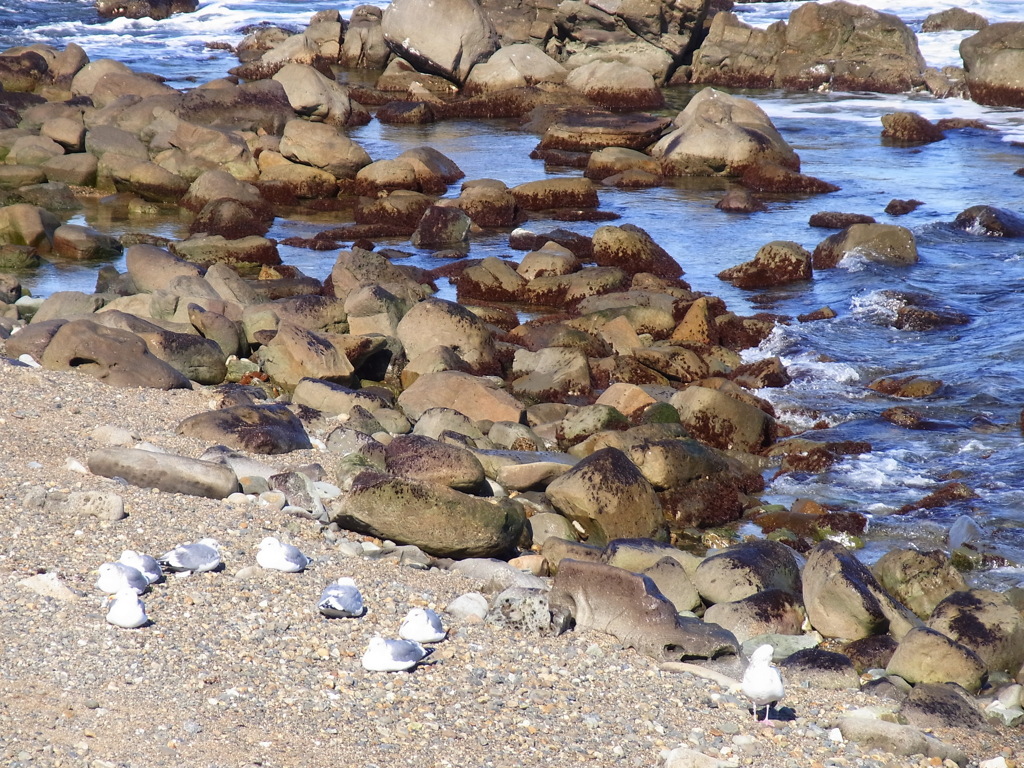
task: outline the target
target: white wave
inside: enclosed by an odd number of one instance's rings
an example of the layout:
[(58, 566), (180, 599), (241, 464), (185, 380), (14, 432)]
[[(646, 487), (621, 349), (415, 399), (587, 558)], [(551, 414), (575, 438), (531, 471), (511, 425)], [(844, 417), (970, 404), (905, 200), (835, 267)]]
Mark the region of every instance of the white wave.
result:
[(850, 308), (854, 316), (878, 322), (890, 323), (896, 319), (898, 309), (905, 306), (905, 302), (882, 290), (878, 290), (851, 297)]

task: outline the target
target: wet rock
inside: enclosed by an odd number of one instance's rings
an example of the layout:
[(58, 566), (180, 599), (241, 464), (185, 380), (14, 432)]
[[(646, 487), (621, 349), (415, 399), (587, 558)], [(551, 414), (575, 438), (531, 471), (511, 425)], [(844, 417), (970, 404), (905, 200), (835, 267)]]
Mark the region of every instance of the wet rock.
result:
[(796, 243), (788, 241), (774, 241), (761, 247), (753, 260), (719, 272), (718, 277), (742, 288), (755, 289), (812, 279), (811, 254)]
[(471, 220), (465, 212), (455, 207), (433, 205), (425, 211), (411, 238), (413, 245), (426, 248), (438, 248), (454, 246), (465, 241), (468, 237)]
[(725, 196), (716, 203), (715, 207), (723, 211), (731, 213), (749, 213), (765, 211), (767, 207), (762, 200), (744, 188), (736, 188), (728, 191)]
[(769, 634), (798, 635), (802, 633), (802, 626), (805, 619), (805, 614), (801, 601), (791, 592), (775, 588), (762, 590), (737, 601), (716, 603), (707, 608), (704, 614), (703, 620), (717, 624), (732, 632), (741, 643), (753, 637)]
[(832, 541), (824, 541), (815, 546), (809, 554), (803, 573), (803, 597), (809, 620), (814, 628), (827, 637), (836, 637), (851, 640), (888, 631), (898, 640), (920, 622), (909, 609), (899, 603), (881, 587), (869, 570), (841, 545)]
[(218, 499), (225, 498), (238, 490), (238, 480), (231, 469), (223, 465), (174, 455), (130, 448), (104, 448), (90, 454), (87, 459), (89, 470), (97, 475), (111, 478), (118, 477), (133, 485), (145, 488), (155, 488), (168, 493), (180, 493)]
[(844, 213), (840, 212), (825, 211), (813, 214), (808, 221), (809, 226), (819, 228), (840, 229), (844, 229), (854, 224), (872, 224), (876, 223), (873, 217), (863, 214)]
[(847, 255), (856, 255), (871, 261), (894, 266), (903, 266), (915, 264), (918, 259), (916, 241), (910, 230), (896, 225), (874, 224), (853, 224), (839, 233), (830, 236), (817, 245), (813, 253), (812, 262), (815, 269), (833, 268)]
[(952, 565), (948, 556), (940, 550), (924, 552), (912, 549), (893, 549), (882, 556), (872, 569), (880, 584), (921, 619), (927, 619), (942, 600), (954, 592), (966, 590), (966, 584), (962, 576)]
[(646, 577), (604, 564), (565, 559), (560, 562), (549, 597), (552, 613), (572, 616), (578, 629), (592, 629), (614, 635), (620, 642), (658, 660), (680, 660), (686, 658), (713, 658), (723, 654), (738, 653), (739, 646), (732, 634), (716, 625), (680, 617), (673, 606)]
[(985, 28), (989, 23), (982, 15), (958, 7), (954, 7), (937, 12), (928, 15), (922, 23), (921, 31), (925, 33), (947, 31), (978, 30)]
[(486, 228), (499, 228), (512, 227), (522, 218), (514, 196), (503, 182), (492, 180), (478, 180), (464, 184), (460, 195), (454, 203), (467, 214), (476, 226)]
[(277, 454), (312, 448), (309, 438), (299, 419), (284, 405), (269, 405), (236, 406), (194, 415), (183, 420), (178, 426), (178, 431), (182, 434), (254, 453), (267, 454)]
[(678, 278), (684, 273), (676, 261), (642, 229), (633, 225), (627, 224), (622, 226), (606, 226), (598, 228), (593, 237), (593, 259), (599, 266), (619, 268), (629, 274), (644, 272), (667, 278)]
[(805, 4), (793, 10), (787, 22), (776, 23), (766, 30), (756, 29), (742, 22), (733, 13), (719, 13), (714, 16), (707, 37), (694, 55), (691, 82), (742, 88), (779, 88), (811, 90), (822, 86), (838, 90), (902, 93), (923, 81), (925, 64), (912, 29), (896, 16), (850, 2)]
[(198, 7), (198, 0), (95, 0), (96, 12), (102, 17), (107, 18), (123, 17), (132, 19), (151, 18), (155, 20), (163, 20), (176, 13), (188, 13), (196, 11)]
[(905, 717), (908, 724), (922, 729), (953, 728), (975, 729), (984, 727), (985, 721), (974, 700), (964, 689), (954, 684), (921, 683), (914, 686), (909, 695), (900, 707), (900, 714)]
[(538, 150), (561, 150), (579, 152), (589, 152), (610, 147), (620, 147), (636, 150), (644, 150), (658, 140), (663, 130), (670, 123), (667, 119), (641, 113), (621, 114), (592, 108), (573, 110), (562, 114), (545, 128)]
[(440, 485), (405, 479), (367, 469), (352, 478), (351, 489), (331, 507), (332, 521), (344, 528), (402, 544), (414, 544), (433, 556), (459, 559), (467, 557), (505, 557), (514, 551), (527, 522), (521, 504), (507, 498), (491, 500), (468, 495)]
[(1024, 107), (1024, 92), (1019, 79), (1019, 58), (1024, 47), (1024, 22), (1003, 22), (988, 25), (975, 34), (963, 40), (960, 45), (960, 54), (963, 60), (967, 83), (971, 99), (982, 105)]
[(775, 435), (775, 420), (762, 410), (719, 391), (702, 386), (692, 385), (672, 397), (670, 403), (679, 413), (681, 422), (691, 435), (714, 448), (758, 452), (772, 443)]
[[(959, 501), (978, 498), (977, 493), (964, 483), (953, 482), (944, 485), (917, 501), (904, 505), (896, 510), (892, 514), (907, 514), (918, 510), (942, 507), (952, 505)], [(923, 420), (919, 414), (910, 414), (912, 428), (929, 428), (931, 423)]]
[(528, 211), (538, 211), (562, 208), (596, 208), (599, 202), (596, 190), (590, 180), (577, 178), (554, 178), (524, 183), (512, 188), (511, 192), (518, 206)]
[(608, 448), (593, 453), (550, 484), (547, 489), (547, 495), (553, 505), (563, 514), (583, 527), (591, 543), (602, 544), (617, 538), (647, 538), (655, 536), (663, 527), (660, 503), (654, 490), (633, 463), (620, 450)]
[(694, 581), (702, 597), (709, 603), (730, 603), (747, 598), (768, 589), (778, 589), (793, 595), (799, 595), (801, 590), (800, 571), (792, 550), (778, 542), (767, 540), (757, 540), (739, 544), (705, 558), (697, 568), (694, 575)]
[(787, 682), (806, 686), (818, 690), (839, 690), (859, 688), (859, 677), (851, 660), (843, 654), (828, 651), (818, 648), (798, 650), (782, 661), (780, 665)]
[(44, 255), (50, 252), (54, 232), (60, 226), (60, 222), (55, 215), (41, 207), (22, 203), (0, 207), (0, 241), (14, 245), (31, 246)]
[(954, 227), (972, 234), (995, 237), (1024, 237), (1024, 217), (1006, 209), (985, 205), (977, 205), (966, 209), (957, 215), (953, 223)]
[(925, 203), (915, 199), (904, 200), (895, 198), (886, 205), (885, 213), (892, 216), (901, 216), (911, 213)]
[(895, 397), (910, 398), (925, 398), (934, 394), (944, 385), (941, 380), (927, 379), (913, 375), (912, 376), (896, 378), (884, 377), (871, 382), (867, 387), (871, 390)]
[(1002, 670), (1014, 675), (1024, 664), (1024, 618), (1005, 595), (983, 588), (955, 592), (944, 599), (936, 606), (927, 622), (927, 626), (944, 634), (975, 652), (991, 671)]
[(900, 111), (883, 115), (881, 119), (883, 129), (881, 134), (882, 138), (894, 143), (911, 145), (937, 142), (945, 138), (943, 131), (930, 121), (915, 112)]

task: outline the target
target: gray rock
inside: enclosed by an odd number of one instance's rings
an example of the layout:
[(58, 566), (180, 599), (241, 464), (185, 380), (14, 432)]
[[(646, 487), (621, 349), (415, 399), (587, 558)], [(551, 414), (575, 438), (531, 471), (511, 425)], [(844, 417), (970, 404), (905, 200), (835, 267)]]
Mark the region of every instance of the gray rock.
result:
[(801, 588), (800, 570), (792, 550), (784, 544), (769, 540), (757, 540), (739, 544), (705, 558), (695, 570), (694, 581), (702, 597), (710, 603), (731, 602), (743, 599), (767, 589), (779, 589), (795, 594), (800, 594)]
[(859, 688), (859, 677), (851, 660), (841, 653), (830, 652), (819, 648), (811, 648), (795, 652), (782, 661), (781, 666), (787, 682), (821, 690), (841, 690), (851, 688)]
[(977, 729), (984, 726), (985, 721), (973, 697), (958, 685), (948, 683), (944, 684), (922, 683), (915, 685), (900, 707), (900, 714), (904, 716), (908, 724), (923, 729), (950, 728)]
[(814, 547), (809, 554), (803, 573), (803, 597), (809, 620), (816, 630), (828, 637), (836, 637), (851, 640), (888, 631), (898, 640), (921, 622), (912, 612), (893, 598), (877, 581), (868, 569), (839, 543), (825, 540)]
[(488, 611), (488, 602), (485, 596), (477, 592), (471, 592), (458, 596), (446, 606), (445, 612), (458, 619), (465, 620), (473, 618), (480, 621), (484, 620)]
[(522, 587), (509, 587), (497, 595), (492, 602), (485, 621), (503, 628), (530, 634), (548, 634), (552, 629), (552, 618), (548, 605), (548, 590)]
[(763, 590), (737, 601), (717, 603), (707, 608), (704, 614), (705, 621), (716, 623), (732, 632), (742, 644), (751, 637), (767, 634), (801, 635), (805, 614), (801, 600), (789, 591), (774, 588)]
[(548, 498), (560, 512), (583, 527), (591, 541), (596, 544), (604, 544), (616, 538), (650, 538), (659, 533), (664, 526), (660, 503), (653, 488), (636, 467), (620, 450), (608, 448), (593, 453), (551, 483), (547, 489)]
[(960, 766), (967, 766), (968, 758), (963, 752), (932, 737), (913, 727), (875, 719), (870, 717), (846, 714), (839, 718), (838, 727), (844, 738), (857, 744), (864, 750), (879, 749), (885, 752), (903, 756), (920, 755), (951, 760)]
[(72, 510), (95, 517), (102, 521), (115, 521), (124, 519), (127, 515), (123, 498), (118, 493), (99, 491), (77, 491), (69, 494), (65, 503)]
[(501, 557), (512, 553), (525, 528), (526, 519), (521, 505), (506, 498), (491, 501), (468, 495), (443, 486), (405, 479), (366, 469), (352, 478), (351, 490), (331, 507), (332, 521), (344, 528), (402, 543), (414, 544), (435, 557)]
[(998, 670), (1016, 674), (1024, 664), (1024, 617), (1005, 595), (984, 589), (954, 592), (937, 605), (927, 622), (927, 626), (948, 636), (953, 640), (974, 651), (991, 672)]
[(106, 448), (91, 453), (87, 459), (87, 465), (94, 474), (110, 478), (121, 478), (130, 484), (146, 488), (155, 488), (168, 493), (180, 493), (222, 499), (238, 490), (238, 481), (232, 469), (222, 465), (190, 458), (138, 449), (118, 448)]
[(385, 467), (388, 472), (409, 479), (441, 484), (464, 492), (487, 496), (484, 469), (480, 462), (470, 451), (420, 435), (406, 435), (395, 437), (385, 448)]
[(985, 664), (974, 651), (935, 630), (925, 627), (918, 627), (911, 630), (903, 637), (886, 667), (888, 673), (898, 675), (911, 683), (932, 683), (953, 682), (972, 692), (978, 691), (987, 672)]
[(450, 569), (482, 583), (482, 590), (486, 593), (499, 592), (511, 587), (539, 590), (547, 590), (549, 585), (544, 579), (516, 568), (504, 561), (492, 558), (468, 558), (451, 563)]

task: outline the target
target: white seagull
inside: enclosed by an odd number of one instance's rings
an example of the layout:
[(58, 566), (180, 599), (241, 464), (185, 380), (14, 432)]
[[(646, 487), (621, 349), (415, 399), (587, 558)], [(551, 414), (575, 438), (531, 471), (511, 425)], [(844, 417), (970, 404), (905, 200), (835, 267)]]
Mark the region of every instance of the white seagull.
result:
[(121, 555), (118, 561), (141, 572), (150, 584), (157, 583), (163, 579), (163, 572), (161, 567), (157, 560), (151, 556), (137, 552), (133, 550), (124, 550)]
[(109, 607), (105, 618), (108, 623), (123, 628), (137, 628), (145, 625), (148, 621), (143, 602), (139, 598), (138, 594), (132, 588), (126, 588), (116, 594), (108, 597)]
[(149, 582), (145, 575), (135, 568), (120, 562), (105, 562), (97, 568), (98, 578), (95, 584), (96, 588), (108, 594), (116, 594), (127, 589), (132, 589), (136, 595), (141, 594), (149, 588)]
[(204, 538), (194, 543), (178, 545), (158, 559), (159, 563), (172, 572), (204, 572), (213, 570), (219, 567), (221, 563), (219, 544), (214, 538)]
[(404, 639), (421, 643), (436, 643), (445, 639), (446, 633), (440, 618), (436, 612), (429, 608), (413, 608), (408, 612), (399, 629), (399, 636)]
[(390, 672), (408, 670), (415, 666), (427, 655), (427, 651), (420, 643), (408, 640), (386, 639), (378, 635), (370, 639), (367, 649), (362, 657), (362, 666), (369, 671), (385, 671)]
[(766, 644), (758, 647), (751, 655), (749, 664), (744, 673), (741, 683), (742, 692), (753, 702), (755, 718), (761, 706), (766, 707), (764, 722), (768, 722), (768, 716), (771, 705), (781, 700), (784, 694), (784, 686), (778, 667), (771, 663), (774, 650), (771, 645)]
[(341, 618), (360, 617), (366, 612), (362, 596), (353, 579), (348, 577), (341, 577), (337, 581), (327, 585), (324, 589), (319, 599), (318, 606), (320, 613), (329, 618)]
[(290, 573), (301, 572), (311, 563), (311, 559), (294, 546), (280, 541), (273, 537), (266, 537), (260, 543), (256, 557), (257, 562), (262, 568)]

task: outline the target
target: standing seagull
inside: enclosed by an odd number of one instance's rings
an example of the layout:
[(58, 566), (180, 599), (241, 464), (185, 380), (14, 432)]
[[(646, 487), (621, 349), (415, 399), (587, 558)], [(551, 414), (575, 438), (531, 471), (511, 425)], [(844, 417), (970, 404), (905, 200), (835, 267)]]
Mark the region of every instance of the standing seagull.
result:
[(364, 668), (369, 671), (402, 671), (410, 669), (420, 662), (428, 653), (418, 642), (407, 640), (386, 639), (378, 635), (371, 638), (361, 661)]
[(353, 579), (348, 577), (341, 577), (335, 582), (327, 585), (322, 592), (318, 605), (319, 611), (328, 618), (352, 618), (361, 616), (366, 612), (362, 596)]
[(774, 651), (771, 645), (766, 644), (758, 647), (751, 655), (749, 664), (743, 676), (741, 684), (743, 694), (751, 700), (754, 706), (755, 719), (761, 706), (766, 707), (764, 722), (767, 722), (771, 705), (781, 700), (784, 694), (783, 682), (778, 667), (771, 663)]
[(101, 564), (96, 572), (98, 576), (95, 586), (100, 590), (109, 594), (116, 594), (126, 589), (131, 589), (136, 594), (141, 594), (149, 588), (149, 582), (145, 575), (135, 568), (120, 562), (109, 562)]
[(123, 628), (137, 628), (145, 625), (148, 621), (143, 602), (139, 598), (137, 593), (132, 588), (126, 588), (116, 594), (108, 597), (109, 608), (105, 618), (108, 623)]
[(404, 639), (422, 643), (435, 643), (444, 640), (446, 632), (437, 613), (430, 608), (413, 608), (408, 613), (401, 625), (399, 631), (399, 636)]
[(219, 544), (214, 538), (204, 538), (194, 543), (179, 545), (166, 553), (157, 561), (172, 572), (202, 572), (211, 571), (219, 567), (221, 563), (221, 559), (219, 551)]
[(280, 541), (273, 537), (266, 537), (260, 543), (256, 557), (257, 563), (265, 569), (276, 570), (289, 573), (301, 572), (311, 563), (311, 559), (294, 546)]
[(150, 584), (157, 583), (163, 579), (163, 574), (162, 569), (156, 559), (149, 555), (139, 553), (133, 550), (124, 550), (119, 558), (118, 562), (125, 564), (140, 571)]

